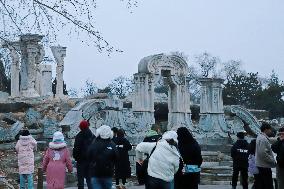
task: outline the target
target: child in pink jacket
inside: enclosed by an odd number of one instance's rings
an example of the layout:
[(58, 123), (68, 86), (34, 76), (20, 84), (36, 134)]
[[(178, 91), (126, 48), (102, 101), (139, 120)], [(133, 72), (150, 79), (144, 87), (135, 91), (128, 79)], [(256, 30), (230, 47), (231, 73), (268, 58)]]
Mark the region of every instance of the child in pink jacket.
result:
[(67, 149), (63, 134), (58, 131), (54, 133), (53, 137), (53, 141), (49, 143), (49, 147), (45, 153), (45, 155), (43, 161), (43, 169), (44, 173), (46, 170), (47, 189), (64, 189), (65, 178), (66, 174), (66, 166), (68, 170), (68, 171), (72, 173), (72, 164), (70, 154), (68, 149)]
[(23, 130), (15, 147), (18, 154), (18, 162), (20, 178), (20, 189), (25, 189), (26, 181), (28, 182), (28, 189), (32, 189), (34, 188), (33, 183), (34, 163), (34, 150), (36, 150), (37, 144), (36, 140), (31, 136), (28, 130)]

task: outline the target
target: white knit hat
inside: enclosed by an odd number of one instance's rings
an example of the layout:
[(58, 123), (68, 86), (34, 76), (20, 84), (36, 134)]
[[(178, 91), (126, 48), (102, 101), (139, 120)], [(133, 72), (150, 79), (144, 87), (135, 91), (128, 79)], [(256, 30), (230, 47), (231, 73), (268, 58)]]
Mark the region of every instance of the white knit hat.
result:
[(162, 137), (162, 139), (167, 140), (173, 139), (175, 142), (178, 142), (177, 137), (177, 133), (174, 131), (168, 131), (164, 133)]
[(99, 136), (103, 139), (112, 139), (113, 137), (113, 132), (110, 127), (106, 125), (103, 125), (97, 129), (96, 132), (96, 137), (100, 137)]
[(52, 142), (60, 143), (61, 142), (65, 142), (64, 139), (64, 135), (61, 133), (63, 132), (57, 131), (53, 134), (53, 138)]

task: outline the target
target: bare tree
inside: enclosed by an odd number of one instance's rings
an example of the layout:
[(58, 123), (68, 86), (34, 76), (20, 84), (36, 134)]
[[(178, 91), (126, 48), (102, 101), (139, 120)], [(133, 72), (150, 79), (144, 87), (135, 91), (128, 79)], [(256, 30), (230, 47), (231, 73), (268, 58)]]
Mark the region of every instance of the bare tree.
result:
[(87, 96), (94, 95), (96, 92), (97, 94), (98, 89), (96, 84), (92, 81), (88, 80), (85, 81), (85, 85), (81, 90), (82, 92), (85, 97)]
[[(30, 33), (40, 33), (46, 35), (49, 39), (55, 39), (59, 30), (68, 29), (70, 34), (75, 33), (80, 34), (84, 32), (90, 37), (85, 41), (89, 41), (96, 46), (99, 52), (104, 52), (111, 53), (116, 51), (120, 52), (120, 50), (112, 46), (108, 41), (104, 39), (101, 33), (96, 29), (94, 13), (96, 12), (97, 6), (97, 0), (0, 0), (0, 39), (7, 41), (21, 34)], [(137, 0), (120, 0), (126, 3), (128, 8), (131, 8), (137, 5)]]
[(241, 68), (242, 62), (239, 60), (230, 60), (228, 61), (223, 63), (223, 68), (221, 70), (225, 75), (226, 79), (229, 80), (235, 75), (238, 75), (244, 72), (244, 71), (241, 70)]
[(213, 56), (206, 52), (205, 52), (201, 54), (196, 56), (195, 59), (196, 59), (196, 63), (200, 66), (202, 77), (214, 77), (216, 74), (216, 65), (220, 63), (220, 59), (217, 57)]
[(120, 76), (116, 78), (108, 85), (109, 90), (110, 88), (111, 93), (116, 95), (120, 98), (125, 98), (133, 89), (132, 80), (128, 78), (123, 76)]
[(169, 54), (174, 55), (181, 57), (182, 58), (187, 62), (188, 62), (189, 58), (189, 56), (183, 52), (178, 51), (174, 51)]

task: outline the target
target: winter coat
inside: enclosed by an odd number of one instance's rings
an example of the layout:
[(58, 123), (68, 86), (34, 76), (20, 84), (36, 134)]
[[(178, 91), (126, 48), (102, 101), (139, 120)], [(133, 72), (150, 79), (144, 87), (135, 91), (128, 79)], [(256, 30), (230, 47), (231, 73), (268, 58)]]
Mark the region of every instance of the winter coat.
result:
[(270, 143), (267, 136), (263, 133), (261, 133), (257, 136), (256, 143), (256, 165), (257, 167), (268, 168), (273, 168), (277, 165), (276, 164), (273, 153), (271, 147)]
[(122, 137), (115, 137), (113, 140), (113, 141), (116, 145), (117, 150), (118, 150), (119, 157), (115, 165), (115, 177), (118, 178), (129, 178), (131, 175), (131, 170), (129, 158), (128, 151), (130, 151), (132, 149), (132, 145), (130, 143), (126, 138)]
[(180, 156), (178, 151), (176, 147), (171, 145), (165, 140), (160, 140), (157, 144), (152, 142), (143, 142), (137, 145), (136, 150), (136, 155), (138, 159), (142, 159), (144, 153), (150, 154), (153, 148), (156, 146), (156, 147), (151, 156), (149, 159), (148, 169), (147, 170), (149, 176), (156, 178), (161, 179), (167, 182), (171, 182), (174, 178), (174, 174), (178, 171), (179, 166), (179, 162)]
[(74, 146), (73, 151), (73, 156), (77, 163), (86, 162), (87, 160), (87, 153), (88, 149), (92, 142), (95, 138), (95, 137), (92, 132), (89, 128), (86, 128), (78, 133), (75, 138)]
[(235, 142), (236, 143), (232, 146), (231, 151), (231, 156), (233, 160), (233, 167), (240, 168), (248, 168), (248, 158), (249, 154), (248, 151), (248, 147), (249, 145), (247, 141), (243, 139), (240, 139)]
[(157, 142), (162, 136), (157, 133), (157, 132), (153, 130), (149, 130), (146, 134), (146, 136), (143, 141), (144, 142)]
[(284, 167), (284, 140), (277, 140), (277, 142), (275, 142), (272, 146), (272, 148), (273, 152), (277, 154), (277, 157), (276, 158), (278, 166), (283, 169)]
[(72, 164), (70, 154), (68, 149), (67, 148), (65, 143), (56, 143), (50, 142), (49, 147), (45, 153), (43, 161), (43, 171), (46, 172), (47, 189), (64, 189), (65, 178), (66, 174), (66, 166), (68, 170), (68, 171), (72, 173)]
[(105, 178), (112, 177), (114, 172), (114, 166), (119, 157), (117, 149), (115, 143), (110, 139), (103, 139), (99, 137), (98, 136), (92, 144), (91, 145), (88, 154), (88, 158), (90, 162), (90, 173), (91, 177), (103, 177)]
[(35, 139), (30, 135), (28, 136), (20, 136), (15, 148), (18, 154), (18, 158), (19, 174), (30, 174), (34, 173), (34, 151), (35, 151), (37, 147), (37, 143)]

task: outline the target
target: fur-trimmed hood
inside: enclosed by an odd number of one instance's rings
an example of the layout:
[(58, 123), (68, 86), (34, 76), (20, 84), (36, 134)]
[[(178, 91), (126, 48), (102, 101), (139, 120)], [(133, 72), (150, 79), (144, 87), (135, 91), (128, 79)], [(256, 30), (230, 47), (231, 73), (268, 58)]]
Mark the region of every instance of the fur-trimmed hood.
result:
[(28, 145), (30, 142), (34, 141), (34, 139), (31, 135), (25, 136), (20, 135), (19, 139), (19, 143), (24, 146)]
[(60, 149), (66, 147), (67, 146), (65, 142), (59, 142), (61, 143), (54, 142), (50, 142), (49, 144), (49, 148), (53, 149), (57, 150), (55, 149)]

